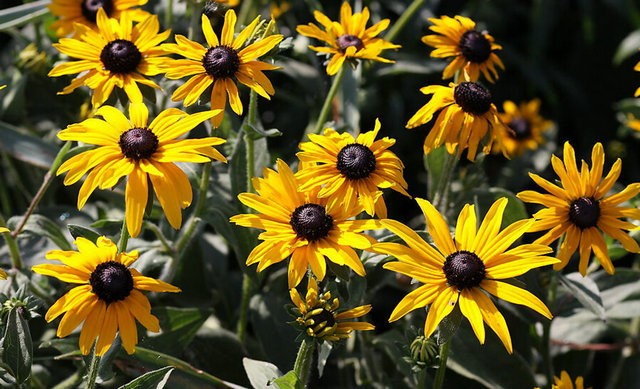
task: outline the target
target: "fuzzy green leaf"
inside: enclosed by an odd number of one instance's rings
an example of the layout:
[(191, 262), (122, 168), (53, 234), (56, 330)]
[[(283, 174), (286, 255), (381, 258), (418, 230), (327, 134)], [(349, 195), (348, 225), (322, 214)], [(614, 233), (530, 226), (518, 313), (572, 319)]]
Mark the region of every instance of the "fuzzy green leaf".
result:
[(119, 387), (119, 389), (160, 389), (164, 388), (170, 376), (174, 369), (172, 366), (168, 366), (144, 374), (128, 383)]

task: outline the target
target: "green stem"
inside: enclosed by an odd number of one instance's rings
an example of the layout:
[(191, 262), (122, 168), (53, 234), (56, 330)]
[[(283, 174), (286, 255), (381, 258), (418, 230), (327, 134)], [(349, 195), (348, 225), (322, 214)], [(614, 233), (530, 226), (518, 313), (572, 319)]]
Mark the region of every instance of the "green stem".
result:
[(128, 230), (126, 223), (126, 216), (124, 220), (123, 220), (120, 237), (117, 245), (120, 252), (125, 252), (127, 247), (128, 241), (130, 236)]
[(450, 154), (445, 150), (444, 161), (440, 178), (435, 187), (432, 200), (434, 206), (443, 216), (446, 212), (448, 203), (448, 196), (450, 185), (449, 185), (459, 158), (454, 154)]
[[(11, 232), (6, 232), (2, 234), (6, 240), (9, 251), (12, 267), (19, 270), (23, 268), (21, 257), (17, 243), (16, 239)], [(0, 216), (0, 226), (6, 226), (6, 222), (2, 216)]]
[(189, 220), (184, 232), (175, 243), (173, 251), (179, 255), (181, 255), (189, 244), (201, 220), (200, 216), (205, 209), (207, 192), (212, 168), (212, 163), (210, 162), (204, 164), (200, 181), (198, 187), (198, 196), (194, 210), (194, 211)]
[(164, 249), (167, 253), (172, 253), (172, 249), (171, 245), (167, 239), (164, 235), (156, 225), (152, 223), (146, 223), (145, 228), (153, 232), (156, 237), (160, 242)]
[(239, 10), (237, 20), (239, 21), (239, 25), (247, 25), (249, 22), (249, 15), (256, 14), (257, 12), (253, 10), (254, 8), (254, 1), (248, 0), (243, 0)]
[[(236, 327), (236, 333), (240, 342), (244, 343), (246, 339), (246, 330), (248, 319), (248, 312), (250, 300), (255, 288), (254, 282), (254, 278), (244, 272), (243, 279), (241, 301), (238, 321)], [(246, 159), (247, 163), (246, 168), (247, 180), (246, 189), (248, 193), (253, 191), (252, 179), (255, 172), (255, 152), (253, 135), (250, 128), (245, 128), (245, 133), (244, 138), (246, 149)], [(257, 93), (251, 89), (249, 107), (247, 117), (247, 122), (248, 126), (254, 126), (257, 119)]]
[(306, 337), (301, 344), (294, 364), (294, 371), (302, 385), (306, 387), (310, 376), (311, 371), (311, 367), (313, 360), (313, 356), (315, 349), (316, 345), (315, 340)]
[(42, 198), (55, 177), (56, 177), (56, 172), (62, 163), (64, 158), (71, 147), (71, 142), (67, 141), (59, 151), (52, 164), (49, 170), (44, 177), (43, 182), (31, 202), (21, 220), (14, 231), (10, 232), (14, 239), (22, 230)]
[(339, 70), (334, 77), (329, 91), (326, 97), (319, 115), (317, 120), (316, 125), (314, 132), (315, 134), (319, 134), (322, 130), (325, 123), (329, 115), (331, 110), (332, 102), (342, 82), (345, 70), (346, 64), (344, 64)]
[(167, 3), (165, 14), (164, 22), (165, 28), (169, 28), (169, 27), (173, 26), (173, 20), (174, 12), (173, 14), (174, 9), (173, 2), (175, 0), (168, 0)]
[(93, 356), (91, 362), (87, 379), (87, 384), (86, 389), (94, 389), (95, 385), (98, 374), (101, 357), (97, 355), (94, 346), (93, 352)]
[(441, 389), (443, 385), (446, 370), (446, 366), (448, 357), (449, 349), (449, 342), (447, 341), (440, 346), (439, 360), (439, 366), (435, 376), (434, 381), (433, 389)]
[(243, 274), (242, 291), (239, 316), (238, 321), (236, 327), (236, 334), (241, 344), (244, 344), (246, 340), (246, 331), (248, 319), (248, 315), (250, 299), (254, 292), (254, 281), (252, 277), (245, 273)]
[(384, 36), (385, 40), (389, 41), (393, 41), (398, 34), (405, 26), (409, 20), (414, 14), (423, 4), (426, 0), (414, 0), (405, 10), (394, 24)]
[[(551, 356), (550, 335), (551, 320), (543, 322), (543, 330), (541, 344), (545, 373), (547, 378), (547, 382), (549, 386), (553, 383), (554, 375), (553, 361)], [(547, 298), (547, 303), (548, 307), (552, 313), (555, 311), (555, 304), (557, 295), (557, 291), (559, 279), (558, 278), (559, 276), (557, 271), (551, 270), (550, 275)]]

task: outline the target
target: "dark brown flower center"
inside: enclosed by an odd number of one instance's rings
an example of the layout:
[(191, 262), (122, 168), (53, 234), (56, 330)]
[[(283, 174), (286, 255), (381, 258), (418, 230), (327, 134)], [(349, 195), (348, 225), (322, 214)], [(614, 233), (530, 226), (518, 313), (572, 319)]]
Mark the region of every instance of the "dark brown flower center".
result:
[(116, 39), (116, 40), (109, 42), (103, 49), (100, 55), (101, 60), (105, 69), (117, 74), (127, 74), (134, 71), (140, 63), (142, 59), (142, 55), (136, 45), (130, 41), (122, 39)]
[(202, 60), (203, 66), (205, 69), (206, 73), (214, 78), (219, 79), (230, 78), (236, 74), (240, 65), (240, 60), (237, 51), (228, 46), (217, 46), (208, 49)]
[(511, 130), (508, 134), (513, 138), (517, 140), (525, 140), (530, 138), (532, 134), (530, 123), (526, 119), (519, 117), (520, 118), (515, 118), (507, 125)]
[(452, 253), (447, 257), (443, 267), (443, 271), (449, 284), (457, 288), (461, 291), (466, 288), (470, 288), (477, 287), (485, 277), (486, 273), (484, 264), (480, 258), (475, 253), (463, 250)]
[(83, 0), (81, 4), (81, 12), (84, 17), (88, 20), (95, 24), (96, 20), (97, 13), (100, 8), (103, 8), (107, 16), (110, 16), (113, 10), (113, 0)]
[(307, 318), (307, 320), (313, 320), (313, 324), (309, 328), (314, 328), (320, 324), (325, 323), (327, 324), (322, 328), (332, 327), (336, 322), (335, 318), (333, 313), (323, 308), (320, 312), (312, 315)]
[(337, 38), (337, 44), (340, 51), (344, 53), (348, 47), (355, 47), (357, 51), (363, 49), (364, 45), (361, 39), (354, 35), (344, 34)]
[(317, 204), (309, 203), (296, 208), (292, 214), (290, 221), (291, 226), (296, 233), (298, 237), (306, 239), (310, 241), (316, 241), (326, 237), (333, 226), (333, 218), (326, 213), (325, 207)]
[(491, 107), (492, 101), (490, 92), (483, 86), (475, 82), (462, 82), (454, 88), (454, 97), (456, 104), (460, 106), (465, 112), (475, 115), (480, 116), (488, 112)]
[(571, 203), (568, 214), (570, 221), (575, 225), (581, 229), (584, 229), (596, 226), (601, 213), (599, 202), (592, 197), (581, 197)]
[(137, 161), (150, 158), (158, 148), (159, 141), (156, 135), (148, 128), (139, 128), (135, 127), (122, 133), (119, 140), (119, 145), (123, 154), (127, 157)]
[(134, 284), (132, 274), (126, 266), (118, 262), (112, 261), (99, 263), (91, 274), (89, 282), (92, 287), (92, 291), (97, 295), (99, 299), (103, 301), (107, 304), (125, 299), (133, 289)]
[(346, 177), (351, 180), (366, 178), (375, 170), (376, 164), (376, 159), (372, 151), (367, 146), (355, 143), (346, 146), (341, 149), (337, 156), (337, 169)]
[(464, 33), (460, 39), (459, 47), (462, 52), (462, 54), (468, 61), (476, 63), (482, 63), (486, 61), (491, 54), (491, 44), (485, 35), (475, 30), (469, 30)]

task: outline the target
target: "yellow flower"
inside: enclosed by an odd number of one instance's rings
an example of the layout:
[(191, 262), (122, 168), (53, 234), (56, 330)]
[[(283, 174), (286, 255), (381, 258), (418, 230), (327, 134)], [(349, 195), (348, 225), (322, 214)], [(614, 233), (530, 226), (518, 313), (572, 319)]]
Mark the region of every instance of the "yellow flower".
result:
[(318, 194), (319, 197), (337, 196), (346, 204), (357, 203), (371, 216), (375, 214), (382, 218), (386, 218), (387, 210), (380, 188), (391, 188), (409, 197), (411, 196), (406, 192), (407, 184), (402, 175), (404, 166), (401, 160), (389, 149), (396, 141), (387, 137), (375, 140), (380, 129), (380, 122), (376, 119), (375, 130), (360, 134), (355, 138), (347, 132), (340, 134), (330, 128), (325, 129), (324, 135), (309, 134), (310, 141), (299, 144), (302, 151), (296, 154), (302, 163), (302, 168), (295, 174), (301, 184), (300, 189), (304, 191), (317, 187), (322, 187)]
[(69, 36), (74, 30), (74, 24), (81, 24), (93, 30), (97, 30), (97, 26), (96, 22), (98, 10), (103, 9), (108, 17), (118, 20), (126, 13), (128, 18), (139, 23), (151, 14), (139, 8), (134, 8), (146, 4), (148, 0), (52, 0), (48, 7), (52, 14), (59, 19), (50, 25), (58, 37)]
[(338, 298), (332, 298), (330, 290), (320, 295), (317, 282), (313, 277), (309, 277), (307, 292), (304, 300), (295, 288), (290, 289), (290, 296), (293, 303), (295, 304), (298, 315), (296, 321), (304, 330), (307, 335), (315, 338), (320, 341), (337, 341), (350, 337), (350, 333), (355, 330), (372, 330), (376, 328), (371, 324), (366, 322), (348, 321), (343, 321), (356, 318), (366, 315), (372, 309), (371, 305), (365, 305), (339, 312), (340, 302)]
[(552, 315), (544, 303), (531, 293), (509, 283), (500, 281), (521, 275), (529, 270), (558, 262), (556, 258), (543, 256), (552, 251), (548, 246), (537, 244), (524, 244), (508, 249), (534, 224), (532, 219), (518, 221), (500, 231), (504, 211), (508, 201), (502, 197), (491, 206), (479, 228), (477, 224), (475, 206), (467, 204), (460, 212), (455, 229), (455, 239), (451, 238), (449, 226), (443, 217), (429, 201), (416, 199), (426, 219), (428, 231), (435, 244), (435, 249), (415, 232), (401, 223), (393, 220), (383, 220), (382, 224), (405, 241), (407, 246), (396, 243), (378, 243), (371, 247), (373, 251), (391, 255), (400, 261), (384, 263), (384, 268), (412, 277), (423, 284), (403, 298), (391, 314), (389, 321), (395, 321), (413, 310), (430, 305), (424, 328), (425, 337), (431, 336), (438, 324), (458, 306), (462, 314), (468, 319), (475, 334), (482, 344), (485, 340), (484, 322), (496, 333), (508, 351), (512, 354), (512, 343), (505, 320), (488, 295), (492, 295), (509, 302), (529, 307), (549, 319)]
[(619, 205), (640, 193), (640, 183), (631, 184), (618, 193), (606, 196), (621, 174), (621, 159), (617, 160), (603, 180), (604, 152), (602, 144), (598, 143), (593, 147), (591, 170), (584, 159), (578, 171), (574, 149), (567, 141), (564, 145), (563, 161), (554, 155), (551, 160), (552, 166), (560, 180), (559, 186), (552, 183), (533, 173), (529, 173), (530, 177), (549, 194), (544, 194), (529, 190), (518, 193), (518, 197), (526, 202), (541, 204), (546, 207), (533, 215), (536, 220), (530, 232), (549, 230), (535, 241), (542, 244), (549, 244), (564, 236), (558, 255), (561, 262), (553, 267), (557, 270), (564, 268), (575, 251), (579, 249), (580, 257), (579, 270), (585, 276), (592, 250), (603, 267), (611, 275), (615, 271), (608, 253), (603, 233), (619, 241), (627, 251), (635, 253), (640, 252), (639, 244), (624, 231), (637, 228), (634, 224), (619, 219), (624, 218), (640, 219), (640, 209)]
[(62, 281), (78, 285), (70, 290), (50, 307), (44, 318), (49, 322), (64, 314), (57, 330), (57, 337), (65, 337), (83, 322), (79, 340), (80, 350), (85, 356), (89, 353), (94, 342), (97, 338), (95, 353), (99, 356), (103, 355), (111, 346), (118, 331), (126, 352), (132, 354), (138, 341), (136, 320), (151, 332), (158, 332), (160, 328), (158, 320), (151, 312), (150, 303), (141, 290), (157, 292), (179, 292), (180, 289), (165, 282), (141, 275), (138, 271), (130, 267), (138, 258), (138, 251), (119, 253), (115, 244), (106, 237), (100, 237), (95, 244), (87, 239), (80, 237), (75, 240), (78, 251), (51, 250), (46, 255), (47, 259), (59, 261), (63, 264), (42, 264), (33, 266), (32, 270), (39, 274), (55, 277)]
[(633, 114), (629, 114), (628, 113), (626, 122), (624, 124), (628, 127), (635, 131), (636, 131), (640, 132), (640, 119), (637, 119)]
[(539, 113), (540, 103), (540, 99), (534, 99), (528, 102), (521, 102), (518, 107), (514, 102), (508, 100), (503, 103), (503, 107), (504, 113), (499, 113), (500, 120), (507, 126), (500, 126), (496, 136), (500, 138), (500, 142), (497, 143), (502, 147), (502, 151), (495, 147), (494, 152), (501, 152), (506, 155), (511, 156), (515, 156), (522, 155), (526, 149), (535, 150), (544, 140), (542, 133), (547, 130), (552, 126), (552, 122), (543, 118)]
[(494, 43), (494, 38), (486, 32), (477, 31), (475, 22), (464, 16), (457, 15), (453, 18), (444, 15), (440, 18), (428, 18), (433, 25), (429, 29), (438, 34), (423, 36), (422, 42), (435, 48), (431, 53), (431, 57), (440, 58), (453, 58), (443, 71), (443, 79), (452, 78), (460, 70), (464, 81), (478, 81), (481, 72), (488, 81), (492, 82), (499, 77), (495, 65), (504, 70), (504, 65), (500, 59), (494, 52), (503, 48), (499, 45)]
[(212, 137), (197, 139), (178, 139), (200, 123), (214, 116), (219, 111), (207, 111), (189, 115), (177, 109), (165, 109), (148, 125), (148, 110), (144, 104), (131, 104), (129, 109), (130, 119), (113, 106), (103, 106), (95, 113), (104, 119), (91, 118), (69, 126), (58, 134), (59, 138), (66, 141), (76, 141), (94, 145), (99, 147), (78, 154), (65, 161), (57, 171), (58, 175), (68, 172), (64, 181), (65, 185), (71, 185), (88, 173), (78, 195), (78, 209), (82, 208), (90, 195), (97, 188), (104, 189), (114, 187), (122, 177), (127, 176), (125, 192), (126, 222), (129, 233), (135, 238), (140, 232), (143, 216), (148, 199), (148, 186), (150, 182), (171, 226), (178, 229), (182, 222), (182, 209), (190, 205), (192, 198), (192, 190), (187, 175), (174, 163), (179, 162), (206, 163), (215, 160), (226, 162), (225, 158), (212, 147), (224, 143), (223, 139)]
[(432, 85), (419, 89), (424, 94), (433, 94), (431, 100), (421, 108), (411, 117), (406, 125), (407, 128), (413, 128), (428, 123), (439, 110), (439, 113), (435, 122), (424, 143), (424, 153), (426, 154), (444, 144), (451, 155), (457, 152), (459, 156), (468, 147), (467, 158), (472, 161), (474, 160), (481, 142), (486, 139), (483, 151), (486, 155), (490, 151), (494, 141), (500, 141), (495, 134), (501, 129), (508, 132), (499, 118), (489, 91), (479, 83), (471, 82), (462, 82), (457, 85), (452, 83), (448, 86)]
[(325, 257), (336, 264), (349, 266), (359, 276), (365, 276), (365, 269), (354, 249), (368, 249), (376, 240), (359, 232), (364, 230), (380, 228), (379, 220), (350, 220), (360, 212), (360, 208), (344, 207), (340, 198), (318, 198), (318, 188), (302, 192), (299, 188), (299, 181), (285, 162), (277, 160), (278, 173), (266, 167), (263, 172), (264, 178), (253, 178), (253, 185), (257, 193), (242, 193), (238, 197), (242, 203), (260, 213), (257, 214), (243, 214), (234, 216), (229, 220), (239, 225), (266, 230), (258, 237), (264, 241), (253, 249), (246, 261), (247, 265), (258, 263), (257, 272), (279, 262), (291, 255), (288, 272), (288, 288), (293, 288), (298, 285), (310, 267), (317, 279), (322, 281), (326, 273)]
[(53, 78), (62, 75), (81, 74), (58, 94), (68, 94), (83, 85), (93, 89), (92, 102), (94, 108), (102, 105), (111, 94), (115, 87), (123, 88), (132, 103), (142, 102), (143, 98), (138, 83), (155, 88), (160, 88), (156, 83), (144, 77), (156, 75), (162, 72), (160, 65), (168, 59), (160, 56), (165, 53), (157, 46), (171, 34), (169, 30), (159, 34), (159, 24), (157, 16), (153, 15), (132, 27), (132, 19), (128, 13), (123, 14), (120, 20), (109, 19), (101, 7), (97, 13), (97, 24), (98, 30), (94, 31), (87, 26), (76, 24), (77, 38), (62, 38), (55, 46), (61, 53), (80, 60), (58, 64), (47, 74)]
[(554, 382), (552, 385), (552, 389), (584, 389), (584, 380), (582, 376), (578, 376), (575, 381), (575, 387), (571, 378), (567, 372), (563, 370), (560, 377), (554, 377)]
[(312, 23), (297, 26), (296, 30), (299, 34), (326, 42), (329, 46), (318, 47), (314, 46), (309, 46), (312, 50), (331, 56), (326, 69), (328, 76), (336, 74), (346, 59), (354, 60), (359, 59), (372, 60), (387, 63), (393, 63), (394, 61), (380, 57), (382, 51), (388, 49), (395, 49), (401, 47), (376, 36), (387, 28), (390, 23), (389, 19), (384, 19), (370, 27), (365, 28), (370, 16), (369, 8), (364, 7), (361, 13), (352, 13), (352, 9), (348, 2), (343, 2), (340, 11), (340, 22), (335, 22), (331, 20), (324, 14), (318, 11), (314, 11), (314, 17), (323, 26), (324, 30)]
[(243, 83), (261, 96), (268, 99), (275, 93), (274, 87), (262, 71), (278, 69), (279, 67), (257, 60), (275, 47), (284, 37), (279, 34), (269, 36), (243, 47), (246, 41), (253, 33), (260, 20), (259, 15), (234, 38), (234, 32), (236, 24), (236, 14), (232, 9), (225, 13), (225, 19), (220, 40), (213, 30), (209, 19), (204, 14), (201, 19), (201, 26), (209, 48), (206, 48), (199, 43), (190, 40), (181, 35), (176, 35), (176, 44), (166, 44), (162, 47), (170, 52), (182, 55), (185, 59), (174, 60), (166, 64), (166, 77), (170, 79), (179, 79), (188, 76), (192, 77), (173, 92), (172, 100), (177, 101), (183, 100), (184, 107), (194, 104), (207, 88), (213, 85), (211, 92), (211, 108), (222, 110), (212, 121), (214, 126), (220, 126), (228, 97), (231, 108), (238, 115), (243, 114), (243, 106), (240, 100), (236, 83)]

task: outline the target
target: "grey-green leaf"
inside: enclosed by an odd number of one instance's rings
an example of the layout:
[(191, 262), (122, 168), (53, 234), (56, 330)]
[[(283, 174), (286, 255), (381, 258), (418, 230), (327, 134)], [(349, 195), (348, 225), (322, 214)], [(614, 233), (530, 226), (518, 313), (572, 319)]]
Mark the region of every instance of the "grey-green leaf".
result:
[(162, 368), (146, 373), (139, 377), (126, 384), (119, 387), (119, 389), (160, 389), (164, 388), (168, 380), (170, 375), (174, 369), (174, 367), (169, 366)]
[(57, 154), (58, 149), (51, 144), (37, 137), (20, 132), (18, 128), (4, 122), (0, 122), (0, 132), (2, 132), (2, 136), (0, 140), (0, 150), (9, 154), (19, 160), (44, 169), (49, 169)]
[(257, 389), (266, 389), (270, 387), (272, 382), (282, 375), (279, 369), (273, 364), (268, 362), (256, 360), (248, 358), (243, 358), (243, 365), (246, 373), (252, 386)]
[(18, 384), (23, 383), (29, 376), (31, 372), (33, 353), (33, 346), (30, 331), (27, 321), (21, 314), (22, 308), (13, 308), (8, 314), (6, 330), (2, 341), (3, 353), (3, 360)]
[(0, 10), (0, 31), (4, 31), (12, 27), (18, 26), (29, 22), (49, 12), (46, 6), (52, 1), (48, 0), (42, 0), (24, 4), (21, 5)]
[(560, 274), (559, 277), (560, 283), (569, 290), (572, 295), (586, 308), (595, 314), (599, 318), (602, 320), (606, 319), (605, 311), (599, 289), (596, 283), (590, 277), (582, 277), (579, 273), (575, 272), (565, 275)]

